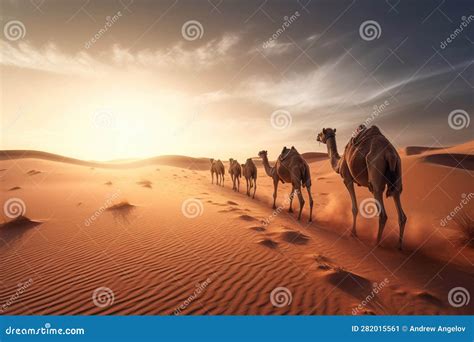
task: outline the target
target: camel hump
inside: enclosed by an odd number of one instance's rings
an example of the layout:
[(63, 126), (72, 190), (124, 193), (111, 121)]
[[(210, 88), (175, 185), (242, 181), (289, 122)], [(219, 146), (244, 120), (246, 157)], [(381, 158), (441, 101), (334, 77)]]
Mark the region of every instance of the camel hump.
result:
[(293, 145), (290, 149), (285, 146), (282, 151), (279, 157), (279, 159), (283, 161), (284, 160), (291, 156), (298, 155), (299, 155), (299, 153)]
[(350, 140), (347, 146), (345, 147), (347, 148), (351, 146), (356, 146), (362, 143), (375, 137), (380, 137), (380, 136), (384, 137), (379, 128), (375, 125), (370, 127), (371, 128), (366, 128), (365, 125), (360, 125), (357, 131), (357, 134), (352, 138)]

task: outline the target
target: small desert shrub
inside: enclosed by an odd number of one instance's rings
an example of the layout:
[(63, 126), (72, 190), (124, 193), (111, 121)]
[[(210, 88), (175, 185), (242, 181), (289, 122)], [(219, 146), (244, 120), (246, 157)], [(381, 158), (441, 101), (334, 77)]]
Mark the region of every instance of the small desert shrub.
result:
[(469, 215), (465, 210), (460, 212), (453, 218), (456, 223), (457, 224), (462, 235), (461, 236), (460, 241), (463, 245), (467, 244), (470, 247), (474, 247), (474, 214)]

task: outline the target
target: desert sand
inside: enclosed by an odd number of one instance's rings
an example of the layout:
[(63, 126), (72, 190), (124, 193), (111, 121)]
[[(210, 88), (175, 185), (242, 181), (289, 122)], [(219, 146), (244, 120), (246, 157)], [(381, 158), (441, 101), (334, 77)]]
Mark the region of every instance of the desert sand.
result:
[[(408, 219), (405, 234), (405, 250), (397, 251), (398, 226), (393, 200), (385, 199), (389, 218), (381, 247), (376, 247), (377, 218), (358, 218), (358, 239), (350, 236), (352, 217), (349, 196), (339, 176), (333, 172), (326, 156), (317, 152), (304, 155), (310, 163), (315, 204), (313, 223), (308, 224), (308, 204), (304, 208), (302, 221), (298, 222), (295, 214), (287, 213), (289, 184), (279, 185), (277, 204), (282, 207), (275, 212), (271, 209), (273, 185), (256, 157), (258, 189), (254, 201), (245, 195), (245, 186), (236, 194), (227, 173), (224, 188), (211, 184), (208, 159), (173, 156), (136, 161), (101, 163), (82, 161), (34, 151), (0, 152), (0, 188), (3, 203), (12, 198), (19, 198), (26, 204), (23, 216), (15, 220), (4, 215), (0, 232), (0, 305), (3, 314), (136, 314), (186, 315), (201, 314), (221, 315), (306, 314), (312, 315), (391, 314), (474, 314), (474, 299), (467, 305), (455, 307), (448, 302), (448, 292), (455, 287), (464, 287), (474, 296), (474, 249), (462, 237), (461, 231), (453, 221), (444, 226), (439, 223), (464, 199), (460, 195), (474, 192), (473, 167), (474, 142), (442, 149), (410, 148), (401, 152), (404, 188), (402, 198)], [(94, 292), (101, 288), (111, 289), (105, 299), (93, 300)], [(360, 201), (371, 196), (367, 189), (355, 188)], [(473, 214), (473, 200), (466, 208)]]

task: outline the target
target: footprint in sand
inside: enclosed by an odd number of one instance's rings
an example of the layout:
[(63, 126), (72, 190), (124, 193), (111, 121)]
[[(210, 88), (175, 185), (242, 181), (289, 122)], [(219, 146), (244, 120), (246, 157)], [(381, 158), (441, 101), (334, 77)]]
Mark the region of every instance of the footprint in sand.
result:
[(416, 297), (433, 304), (438, 305), (442, 305), (442, 301), (437, 297), (431, 293), (423, 290), (422, 291), (418, 291), (413, 294), (416, 296)]
[(14, 186), (16, 187), (13, 187), (7, 190), (9, 191), (13, 191), (22, 189), (22, 188), (18, 186)]
[(249, 229), (259, 232), (263, 232), (266, 231), (266, 228), (262, 226), (251, 226), (253, 227), (249, 227)]
[(281, 238), (285, 241), (289, 243), (301, 245), (306, 244), (309, 242), (310, 238), (306, 235), (298, 231), (294, 231), (290, 230), (292, 231), (286, 231), (281, 233)]
[(105, 185), (109, 185), (109, 186), (113, 184), (111, 181), (108, 181), (103, 184)]
[(240, 205), (237, 203), (229, 200), (228, 202), (227, 200), (227, 204), (232, 205)]
[(324, 278), (334, 286), (353, 296), (357, 298), (361, 298), (367, 295), (367, 292), (373, 288), (373, 283), (368, 279), (356, 274), (339, 267), (340, 268), (332, 268), (324, 272)]
[(259, 241), (257, 242), (261, 245), (269, 248), (274, 249), (278, 247), (278, 243), (269, 238), (266, 238)]
[(151, 188), (152, 188), (152, 182), (148, 180), (143, 180), (136, 183), (142, 186), (142, 187)]
[(257, 221), (259, 220), (254, 217), (249, 215), (244, 214), (237, 217), (240, 219), (246, 221)]
[(41, 171), (35, 170), (34, 169), (29, 171), (28, 170), (27, 175), (34, 176), (32, 175), (36, 175), (40, 173), (41, 173)]
[(232, 212), (241, 211), (240, 209), (231, 207), (230, 208), (217, 211), (220, 213), (227, 213)]
[(323, 270), (335, 269), (338, 267), (334, 266), (334, 265), (329, 258), (321, 254), (317, 254), (319, 255), (314, 256), (314, 259), (318, 269)]

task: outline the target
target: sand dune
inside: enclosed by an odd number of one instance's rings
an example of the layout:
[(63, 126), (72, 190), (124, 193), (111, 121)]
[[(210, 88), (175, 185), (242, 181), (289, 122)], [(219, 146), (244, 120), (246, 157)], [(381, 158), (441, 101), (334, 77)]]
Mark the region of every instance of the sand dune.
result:
[(424, 157), (425, 161), (441, 165), (446, 166), (468, 170), (474, 171), (474, 155), (460, 154), (431, 154)]
[(404, 151), (407, 156), (413, 155), (417, 155), (423, 153), (431, 151), (435, 151), (437, 150), (444, 149), (444, 147), (432, 147), (414, 146), (409, 146), (405, 148)]
[[(133, 168), (151, 165), (164, 165), (184, 168), (194, 170), (207, 170), (209, 166), (209, 158), (197, 158), (182, 156), (161, 156), (150, 158), (130, 161), (126, 160), (103, 162), (85, 161), (45, 152), (29, 150), (4, 150), (0, 152), (0, 160), (29, 159), (35, 159), (51, 161), (85, 166), (112, 169), (122, 169)], [(27, 173), (33, 175), (39, 173), (39, 171), (32, 170)]]
[[(18, 289), (18, 284), (31, 279), (33, 283), (2, 314), (217, 314), (324, 314), (474, 314), (474, 302), (456, 308), (449, 304), (448, 295), (451, 289), (461, 286), (474, 295), (473, 248), (459, 242), (460, 231), (452, 220), (443, 228), (439, 222), (462, 201), (461, 194), (472, 192), (472, 169), (464, 169), (426, 160), (431, 155), (454, 153), (471, 155), (472, 143), (444, 150), (426, 151), (416, 155), (402, 156), (404, 183), (402, 199), (408, 218), (406, 230), (406, 248), (402, 253), (397, 250), (397, 221), (393, 201), (385, 200), (389, 218), (381, 248), (374, 247), (377, 218), (358, 217), (359, 238), (350, 237), (351, 210), (349, 197), (342, 181), (323, 156), (310, 161), (315, 202), (314, 223), (307, 224), (308, 206), (304, 208), (302, 222), (296, 221), (296, 213), (288, 213), (285, 200), (291, 185), (285, 184), (279, 186), (276, 214), (271, 208), (273, 184), (260, 166), (256, 200), (232, 191), (228, 176), (223, 188), (210, 184), (207, 159), (198, 159), (196, 171), (188, 169), (193, 158), (179, 157), (154, 158), (173, 166), (147, 161), (131, 161), (126, 166), (77, 161), (42, 153), (10, 159), (12, 152), (5, 152), (0, 163), (0, 189), (4, 199), (19, 198), (25, 203), (27, 216), (16, 220), (5, 217), (0, 228), (0, 272), (3, 276), (0, 288), (0, 303), (6, 303)], [(272, 292), (284, 288), (291, 300), (278, 307), (272, 301)], [(98, 305), (91, 299), (96, 291), (105, 291), (106, 305)], [(356, 188), (359, 201), (370, 196), (366, 188)], [(29, 170), (40, 170), (39, 174), (32, 176), (25, 174)], [(474, 203), (470, 203), (463, 210), (470, 210)], [(22, 190), (8, 191), (19, 186)]]

